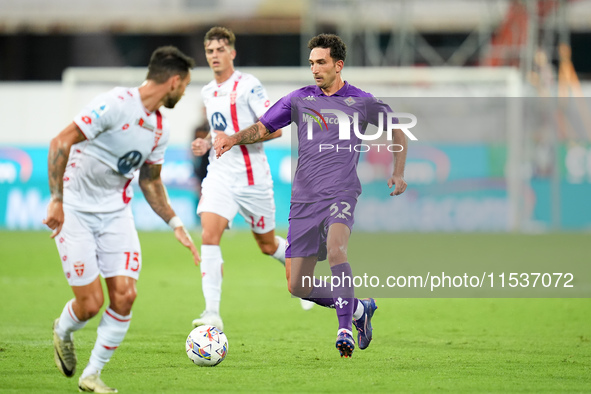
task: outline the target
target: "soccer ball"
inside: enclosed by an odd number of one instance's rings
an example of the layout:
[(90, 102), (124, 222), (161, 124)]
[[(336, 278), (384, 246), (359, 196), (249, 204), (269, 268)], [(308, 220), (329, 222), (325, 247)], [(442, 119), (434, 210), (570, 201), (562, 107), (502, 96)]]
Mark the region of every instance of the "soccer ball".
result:
[(186, 353), (193, 363), (200, 366), (213, 366), (217, 365), (223, 361), (228, 351), (228, 341), (226, 335), (216, 327), (208, 325), (203, 325), (192, 330), (188, 336), (186, 342)]

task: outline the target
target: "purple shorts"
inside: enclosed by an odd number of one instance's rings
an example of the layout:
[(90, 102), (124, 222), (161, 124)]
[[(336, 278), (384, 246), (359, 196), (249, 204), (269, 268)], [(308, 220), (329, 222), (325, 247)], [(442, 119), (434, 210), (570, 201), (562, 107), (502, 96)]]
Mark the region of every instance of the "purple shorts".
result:
[(355, 197), (336, 197), (335, 198), (312, 203), (292, 203), (290, 208), (289, 223), (287, 238), (286, 258), (297, 257), (304, 257), (317, 256), (319, 261), (326, 260), (326, 243), (328, 228), (335, 223), (342, 223), (348, 226), (351, 231), (354, 223), (354, 212), (357, 201)]

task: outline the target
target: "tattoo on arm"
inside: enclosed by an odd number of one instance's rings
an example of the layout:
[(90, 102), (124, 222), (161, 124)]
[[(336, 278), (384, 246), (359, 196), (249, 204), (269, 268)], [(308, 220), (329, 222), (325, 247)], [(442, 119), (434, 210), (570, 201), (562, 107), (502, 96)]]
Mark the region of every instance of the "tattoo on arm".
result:
[(67, 150), (62, 144), (58, 145), (56, 142), (54, 149), (50, 149), (48, 157), (48, 169), (50, 193), (52, 198), (61, 201), (63, 200), (63, 178), (69, 155), (69, 147)]
[(161, 165), (151, 164), (144, 164), (140, 169), (139, 184), (146, 199), (146, 200), (154, 211), (157, 214), (167, 223), (175, 214), (169, 202), (165, 187), (164, 186), (160, 177)]
[(255, 143), (260, 141), (270, 134), (270, 131), (267, 129), (259, 122), (247, 128), (242, 130), (233, 136), (236, 140), (236, 144), (242, 145)]
[(71, 146), (77, 143), (84, 141), (85, 137), (74, 123), (71, 123), (51, 141), (48, 156), (48, 180), (51, 196), (53, 200), (63, 201), (63, 179), (66, 167), (68, 162)]

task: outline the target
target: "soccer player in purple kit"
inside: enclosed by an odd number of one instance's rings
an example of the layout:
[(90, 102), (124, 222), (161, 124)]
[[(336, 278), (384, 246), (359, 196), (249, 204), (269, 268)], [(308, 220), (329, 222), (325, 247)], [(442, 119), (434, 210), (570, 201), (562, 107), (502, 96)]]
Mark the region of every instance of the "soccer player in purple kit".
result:
[[(354, 220), (354, 210), (362, 187), (356, 172), (360, 149), (356, 149), (361, 139), (355, 134), (343, 139), (338, 118), (357, 121), (353, 128), (364, 133), (368, 124), (379, 125), (380, 115), (385, 125), (387, 114), (393, 112), (388, 105), (343, 80), (341, 75), (346, 55), (346, 45), (337, 35), (321, 34), (308, 41), (310, 51), (309, 62), (316, 84), (293, 91), (279, 100), (253, 125), (231, 136), (224, 135), (213, 143), (218, 157), (235, 145), (255, 143), (271, 133), (295, 122), (298, 127), (298, 162), (293, 182), (286, 255), (286, 273), (289, 291), (293, 295), (336, 310), (339, 323), (336, 346), (342, 357), (351, 357), (355, 344), (351, 330), (353, 323), (358, 331), (358, 348), (363, 349), (368, 347), (372, 339), (371, 319), (377, 307), (373, 298), (361, 300), (354, 297), (352, 272), (347, 256), (347, 247)], [(391, 195), (401, 195), (407, 186), (403, 176), (406, 159), (406, 137), (401, 129), (393, 129), (393, 143), (401, 148), (394, 152), (394, 170), (387, 182), (390, 188), (394, 187)], [(332, 278), (339, 278), (329, 283), (307, 280), (303, 278), (312, 278), (316, 262), (327, 257), (331, 268)]]

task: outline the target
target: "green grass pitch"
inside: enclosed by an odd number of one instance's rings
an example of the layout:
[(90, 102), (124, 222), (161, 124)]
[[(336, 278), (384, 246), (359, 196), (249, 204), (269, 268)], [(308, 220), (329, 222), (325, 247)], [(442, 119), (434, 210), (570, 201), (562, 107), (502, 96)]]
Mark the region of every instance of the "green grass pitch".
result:
[[(142, 233), (143, 265), (131, 327), (125, 340), (103, 371), (103, 380), (123, 393), (268, 392), (518, 392), (591, 392), (591, 299), (378, 299), (379, 308), (374, 318), (374, 341), (366, 351), (356, 350), (352, 359), (341, 359), (334, 347), (337, 325), (334, 311), (316, 307), (306, 312), (287, 293), (283, 268), (274, 260), (259, 253), (250, 234), (231, 231), (224, 236), (222, 247), (225, 260), (222, 311), (229, 343), (229, 352), (224, 362), (214, 368), (201, 368), (192, 364), (184, 353), (185, 340), (192, 327), (191, 322), (203, 309), (199, 269), (193, 265), (188, 251), (177, 243), (172, 233)], [(53, 363), (51, 324), (72, 294), (63, 275), (55, 245), (46, 232), (0, 232), (0, 392), (76, 392), (78, 378), (87, 361), (96, 336), (97, 317), (75, 335), (79, 364), (74, 379), (63, 378)], [(531, 245), (550, 246), (554, 253), (543, 254), (553, 259), (559, 256), (582, 256), (589, 262), (588, 234), (570, 234), (526, 236), (494, 234), (471, 235), (445, 234), (389, 234), (387, 245), (421, 253), (434, 259), (446, 259), (469, 243), (484, 242), (509, 254), (505, 248), (517, 237), (526, 237)], [(471, 248), (463, 253), (478, 253), (478, 248)], [(451, 254), (440, 254), (445, 247)]]

